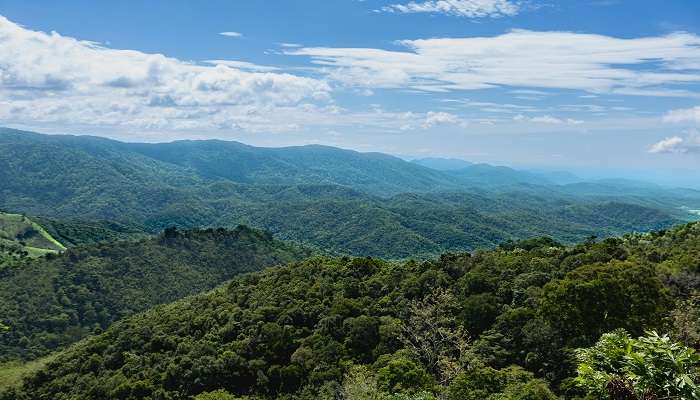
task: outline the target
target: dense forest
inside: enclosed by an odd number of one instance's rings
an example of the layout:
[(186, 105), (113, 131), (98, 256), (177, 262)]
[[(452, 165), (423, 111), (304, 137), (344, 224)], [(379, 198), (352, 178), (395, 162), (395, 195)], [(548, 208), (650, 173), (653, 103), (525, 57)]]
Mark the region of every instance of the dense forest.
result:
[(102, 330), (117, 320), (157, 305), (210, 289), (240, 273), (255, 271), (270, 266), (302, 259), (311, 253), (294, 246), (274, 240), (269, 234), (241, 226), (233, 230), (196, 230), (180, 231), (174, 228), (169, 229), (157, 237), (132, 241), (100, 242), (96, 244), (73, 247), (58, 255), (51, 254), (37, 259), (25, 258), (0, 264), (0, 321), (12, 329), (0, 338), (0, 362), (15, 359), (33, 359), (70, 344), (89, 334)]
[(319, 257), (240, 276), (208, 293), (192, 296), (118, 321), (102, 333), (89, 337), (59, 354), (17, 388), (6, 391), (1, 399), (192, 399), (372, 399), (556, 399), (558, 395), (568, 399), (698, 399), (700, 376), (700, 297), (700, 223), (691, 223), (664, 231), (598, 240), (592, 238), (574, 246), (565, 246), (549, 238), (507, 242), (493, 250), (444, 255), (432, 261), (389, 262), (374, 258)]
[[(0, 128), (0, 208), (26, 213), (41, 222), (62, 242), (78, 244), (98, 236), (110, 240), (158, 232), (170, 226), (189, 228), (247, 225), (272, 232), (277, 238), (295, 241), (330, 253), (389, 258), (423, 257), (495, 246), (504, 241), (547, 235), (569, 245), (593, 235), (603, 237), (664, 228), (696, 218), (686, 210), (700, 208), (700, 192), (629, 182), (582, 182), (559, 185), (546, 176), (481, 164), (443, 172), (383, 154), (363, 153), (322, 146), (308, 146), (276, 149), (253, 147), (234, 142), (208, 141), (186, 141), (158, 144), (124, 143), (96, 137), (45, 135)], [(66, 224), (68, 220), (93, 230), (81, 240)]]
[(361, 153), (323, 146), (261, 148), (223, 141), (184, 141), (160, 144), (123, 143), (94, 137), (52, 136), (2, 129), (0, 138), (0, 208), (0, 256), (0, 399), (305, 400), (412, 400), (699, 399), (700, 357), (700, 225), (689, 211), (700, 209), (700, 192), (619, 180), (585, 182), (566, 174), (544, 174), (454, 160), (427, 159), (410, 162), (379, 153)]

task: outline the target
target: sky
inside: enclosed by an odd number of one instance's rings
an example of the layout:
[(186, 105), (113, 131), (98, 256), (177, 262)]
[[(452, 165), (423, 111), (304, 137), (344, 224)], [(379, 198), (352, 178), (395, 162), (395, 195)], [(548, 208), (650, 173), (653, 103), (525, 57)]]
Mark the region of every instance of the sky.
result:
[(619, 176), (700, 188), (700, 2), (695, 0), (646, 1), (642, 0), (312, 0), (260, 1), (224, 0), (78, 1), (0, 0), (0, 125), (49, 133), (91, 134), (127, 141), (157, 142), (184, 139), (225, 139), (263, 146), (323, 144), (363, 151), (379, 151), (408, 158), (447, 157), (526, 168), (569, 170), (584, 176)]

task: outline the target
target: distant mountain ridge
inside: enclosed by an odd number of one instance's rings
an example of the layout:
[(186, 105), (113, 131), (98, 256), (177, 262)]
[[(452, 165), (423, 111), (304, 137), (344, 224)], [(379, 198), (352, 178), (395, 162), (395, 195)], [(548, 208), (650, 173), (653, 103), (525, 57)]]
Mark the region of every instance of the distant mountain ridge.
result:
[[(556, 185), (530, 172), (479, 164), (452, 171), (438, 171), (380, 153), (363, 153), (323, 146), (260, 148), (235, 142), (213, 141), (181, 141), (160, 144), (126, 143), (97, 137), (44, 135), (0, 128), (0, 207), (34, 216), (64, 220), (109, 221), (124, 225), (113, 230), (94, 227), (94, 232), (111, 237), (143, 231), (156, 232), (169, 226), (190, 227), (231, 227), (241, 224), (266, 229), (283, 239), (293, 240), (336, 254), (356, 254), (398, 258), (495, 246), (503, 241), (548, 234), (569, 244), (591, 235), (606, 236), (633, 230), (659, 229), (693, 217), (687, 209), (700, 209), (700, 191), (675, 191), (596, 183)], [(601, 218), (590, 224), (573, 214), (601, 208), (612, 218)], [(621, 212), (609, 210), (610, 203)], [(642, 218), (628, 218), (638, 213)]]
[(428, 168), (406, 162), (396, 157), (381, 153), (363, 153), (326, 146), (315, 145), (275, 148), (254, 147), (233, 141), (207, 140), (196, 141), (186, 140), (164, 143), (128, 143), (90, 136), (47, 135), (4, 129), (0, 129), (0, 146), (32, 146), (37, 144), (59, 146), (84, 152), (93, 157), (98, 157), (108, 160), (138, 161), (184, 174), (193, 173), (208, 179), (224, 179), (243, 184), (248, 183), (277, 185), (282, 184), (334, 184), (352, 187), (374, 194), (386, 196), (408, 191), (425, 192), (440, 190), (459, 189), (459, 183), (441, 173)]
[(327, 146), (313, 145), (274, 148), (256, 147), (233, 141), (211, 140), (183, 140), (165, 143), (128, 143), (92, 136), (47, 135), (0, 128), (0, 145), (29, 146), (39, 144), (61, 146), (84, 152), (93, 157), (99, 157), (105, 160), (147, 162), (151, 167), (170, 169), (172, 174), (194, 175), (206, 179), (222, 179), (241, 184), (271, 185), (330, 184), (345, 186), (383, 197), (409, 192), (427, 193), (432, 192), (457, 191), (475, 187), (483, 188), (516, 186), (522, 183), (548, 185), (554, 183), (543, 174), (517, 170), (508, 167), (485, 164), (476, 164), (456, 159), (428, 158), (408, 162), (384, 153), (364, 153)]
[(447, 171), (460, 169), (468, 167), (474, 163), (460, 159), (450, 158), (428, 157), (424, 158), (411, 160), (412, 163), (416, 164), (433, 169), (441, 171)]

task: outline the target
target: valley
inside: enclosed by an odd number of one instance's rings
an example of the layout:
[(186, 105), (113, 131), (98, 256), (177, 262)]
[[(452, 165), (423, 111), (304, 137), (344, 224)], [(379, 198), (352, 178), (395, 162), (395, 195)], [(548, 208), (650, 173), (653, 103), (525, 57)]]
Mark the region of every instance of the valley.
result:
[[(573, 354), (616, 332), (618, 340), (632, 340), (653, 330), (667, 332), (693, 349), (700, 345), (697, 321), (683, 319), (697, 311), (700, 234), (690, 204), (700, 204), (700, 192), (620, 180), (555, 183), (542, 174), (480, 164), (460, 164), (454, 160), (409, 162), (386, 155), (315, 146), (274, 149), (256, 148), (232, 142), (177, 142), (161, 144), (132, 144), (91, 137), (55, 136), (2, 129), (0, 136), (1, 207), (15, 211), (0, 215), (4, 255), (0, 262), (0, 399), (68, 398), (113, 399), (330, 399), (342, 395), (349, 399), (465, 399), (464, 392), (500, 397), (521, 392), (538, 399), (575, 398), (585, 380)], [(502, 382), (495, 386), (481, 386), (480, 379)], [(427, 343), (440, 344), (426, 353)]]
[(581, 0), (480, 0), (202, 1), (0, 0), (0, 400), (700, 400), (700, 1)]
[[(113, 223), (111, 238), (158, 232), (172, 225), (184, 228), (249, 226), (270, 231), (281, 239), (289, 240), (333, 254), (349, 254), (399, 259), (409, 257), (431, 257), (446, 252), (490, 248), (504, 241), (547, 235), (570, 245), (593, 235), (601, 237), (658, 229), (695, 218), (678, 207), (700, 203), (700, 191), (667, 188), (633, 182), (609, 181), (554, 184), (544, 176), (503, 167), (476, 165), (449, 171), (435, 170), (379, 153), (362, 153), (321, 146), (282, 148), (258, 148), (233, 142), (187, 141), (159, 144), (124, 143), (101, 138), (37, 134), (7, 129), (0, 131), (0, 178), (6, 182), (0, 194), (0, 207), (35, 216), (80, 224)], [(19, 157), (29, 151), (35, 158)]]

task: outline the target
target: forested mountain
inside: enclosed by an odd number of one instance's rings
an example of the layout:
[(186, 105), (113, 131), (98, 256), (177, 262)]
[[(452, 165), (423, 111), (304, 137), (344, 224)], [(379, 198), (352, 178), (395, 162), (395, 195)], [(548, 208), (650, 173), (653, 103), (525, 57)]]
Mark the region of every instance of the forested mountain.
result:
[(268, 149), (221, 141), (184, 141), (161, 144), (134, 144), (93, 137), (44, 135), (5, 129), (0, 132), (0, 208), (63, 221), (80, 219), (82, 224), (118, 224), (110, 228), (94, 226), (106, 239), (162, 230), (169, 226), (196, 227), (249, 225), (271, 231), (280, 238), (298, 241), (328, 252), (394, 258), (429, 255), (494, 246), (500, 242), (548, 234), (568, 244), (592, 235), (605, 236), (661, 228), (692, 217), (682, 206), (700, 210), (700, 192), (604, 183), (561, 185), (548, 184), (536, 174), (485, 165), (474, 165), (464, 169), (444, 172), (430, 169), (383, 154), (355, 152), (320, 146)]
[(553, 183), (542, 175), (529, 172), (516, 170), (502, 166), (494, 166), (486, 164), (476, 164), (463, 168), (445, 172), (453, 177), (465, 187), (473, 187), (477, 186), (488, 187), (507, 187), (522, 184), (548, 185)]
[(128, 144), (127, 148), (157, 160), (185, 167), (195, 171), (204, 178), (221, 178), (240, 183), (264, 185), (331, 184), (351, 187), (374, 195), (387, 196), (403, 192), (424, 192), (440, 190), (457, 189), (459, 185), (447, 177), (430, 169), (414, 165), (395, 157), (380, 153), (363, 153), (326, 146), (315, 145), (280, 148), (263, 148), (250, 146), (235, 142), (219, 141), (179, 141), (170, 143), (156, 144)]
[(220, 229), (179, 231), (173, 228), (156, 237), (132, 241), (104, 242), (70, 248), (61, 254), (0, 264), (0, 322), (10, 327), (10, 332), (0, 337), (0, 361), (16, 358), (35, 358), (74, 342), (96, 330), (104, 329), (117, 320), (157, 305), (210, 289), (240, 273), (260, 270), (265, 267), (301, 259), (308, 256), (309, 252), (275, 240), (268, 234), (241, 226), (233, 230)]
[[(433, 261), (393, 263), (370, 258), (316, 258), (239, 277), (209, 293), (190, 297), (117, 322), (100, 335), (90, 337), (56, 356), (48, 365), (24, 381), (23, 387), (6, 392), (2, 399), (187, 399), (206, 392), (200, 399), (235, 399), (244, 394), (246, 399), (346, 399), (433, 399), (438, 395), (447, 400), (508, 399), (555, 400), (555, 394), (570, 398), (607, 398), (607, 393), (645, 393), (652, 398), (694, 399), (700, 379), (700, 358), (688, 347), (700, 348), (700, 318), (700, 303), (690, 295), (700, 289), (700, 222), (650, 234), (636, 234), (566, 247), (548, 238), (508, 243), (492, 251), (443, 256)], [(653, 329), (672, 334), (672, 339), (645, 332)]]
[[(114, 174), (130, 175), (135, 183), (159, 175), (171, 176), (165, 183), (176, 184), (194, 184), (193, 177), (263, 185), (332, 184), (352, 187), (375, 195), (386, 196), (402, 192), (422, 192), (455, 189), (459, 188), (459, 183), (438, 172), (382, 153), (362, 153), (330, 147), (314, 145), (298, 147), (274, 148), (255, 147), (236, 142), (211, 140), (201, 141), (180, 141), (160, 144), (124, 143), (96, 137), (51, 135), (42, 135), (14, 130), (2, 129), (0, 133), (0, 145), (8, 154), (4, 158), (7, 166), (16, 168), (20, 165), (7, 161), (19, 152), (32, 150), (36, 155), (44, 155), (41, 146), (62, 152), (54, 157), (71, 162), (80, 154), (89, 160), (84, 161), (83, 168), (89, 168), (97, 159), (108, 162), (110, 167), (106, 172), (115, 179), (120, 178)], [(32, 166), (40, 160), (15, 160)], [(43, 171), (39, 166), (30, 171), (34, 173)]]
[(150, 235), (144, 231), (143, 227), (104, 220), (96, 220), (88, 221), (77, 219), (58, 219), (43, 217), (31, 217), (47, 232), (67, 247), (91, 244), (103, 241), (130, 240), (144, 238)]

